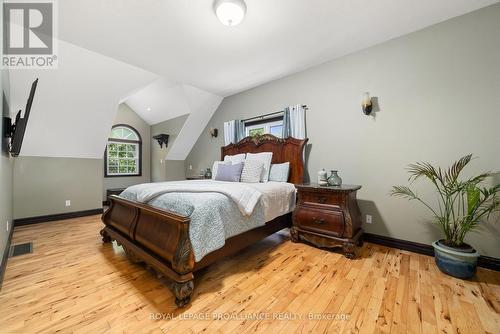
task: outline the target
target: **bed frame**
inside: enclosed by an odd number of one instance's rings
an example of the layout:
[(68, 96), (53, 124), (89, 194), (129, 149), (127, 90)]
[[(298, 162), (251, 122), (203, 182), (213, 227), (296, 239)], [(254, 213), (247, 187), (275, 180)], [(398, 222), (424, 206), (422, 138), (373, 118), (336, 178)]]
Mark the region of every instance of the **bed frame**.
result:
[[(194, 256), (189, 237), (189, 230), (190, 218), (169, 211), (158, 209), (146, 204), (128, 200), (113, 195), (109, 197), (110, 207), (102, 216), (102, 220), (105, 226), (100, 232), (103, 241), (108, 243), (114, 240), (122, 246), (129, 259), (134, 263), (142, 263), (156, 271), (159, 277), (167, 277), (173, 281), (172, 290), (175, 296), (177, 305), (181, 307), (189, 303), (194, 287), (194, 272), (220, 259), (225, 258), (250, 245), (284, 228), (291, 226), (291, 213), (278, 217), (262, 226), (233, 237), (227, 239), (224, 247), (207, 255), (199, 262), (195, 262)], [(290, 171), (289, 182), (296, 184), (303, 183), (304, 167), (303, 154), (305, 145), (308, 139), (300, 140), (294, 138), (280, 139), (270, 134), (257, 137), (247, 137), (235, 144), (231, 144), (221, 148), (221, 156), (243, 153), (273, 152), (272, 163), (290, 162)]]

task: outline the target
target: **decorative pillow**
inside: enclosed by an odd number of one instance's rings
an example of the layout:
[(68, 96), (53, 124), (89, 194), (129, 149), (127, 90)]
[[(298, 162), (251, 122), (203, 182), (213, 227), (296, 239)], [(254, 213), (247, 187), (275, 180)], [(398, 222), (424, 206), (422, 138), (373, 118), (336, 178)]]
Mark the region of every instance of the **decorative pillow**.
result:
[(231, 162), (229, 161), (215, 161), (212, 167), (212, 179), (216, 179), (214, 178), (216, 177), (219, 165), (231, 165)]
[(258, 160), (245, 160), (244, 166), (242, 172), (240, 181), (242, 182), (251, 183), (259, 183), (261, 179), (264, 164), (262, 161)]
[(290, 162), (285, 162), (287, 163), (277, 164), (272, 164), (270, 168), (270, 170), (269, 181), (286, 182), (288, 181), (289, 172), (290, 166)]
[(264, 164), (262, 173), (261, 178), (261, 182), (268, 182), (269, 178), (270, 167), (272, 159), (273, 153), (271, 152), (264, 152), (260, 153), (247, 153), (246, 158), (246, 160), (258, 160), (263, 162)]
[(224, 161), (226, 162), (230, 162), (233, 164), (235, 164), (240, 163), (245, 161), (245, 158), (246, 154), (244, 153), (240, 153), (242, 154), (232, 155), (227, 155), (224, 157)]
[(222, 181), (235, 182), (239, 182), (242, 172), (243, 167), (244, 163), (237, 163), (239, 164), (226, 165), (220, 164), (218, 167), (218, 171), (215, 180)]

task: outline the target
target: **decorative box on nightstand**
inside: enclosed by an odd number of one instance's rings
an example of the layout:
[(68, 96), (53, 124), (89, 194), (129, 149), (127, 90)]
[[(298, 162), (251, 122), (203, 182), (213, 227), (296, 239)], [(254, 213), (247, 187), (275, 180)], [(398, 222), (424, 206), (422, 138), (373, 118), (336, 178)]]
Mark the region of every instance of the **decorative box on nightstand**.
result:
[(361, 228), (361, 215), (356, 198), (356, 192), (362, 187), (357, 185), (343, 185), (339, 187), (321, 186), (314, 184), (304, 184), (296, 186), (298, 190), (298, 201), (297, 206), (293, 214), (293, 226), (291, 229), (292, 242), (304, 241), (308, 242), (318, 247), (325, 247), (330, 248), (337, 247), (341, 247), (344, 254), (347, 258), (355, 258), (356, 247), (362, 245), (361, 237), (363, 232)]

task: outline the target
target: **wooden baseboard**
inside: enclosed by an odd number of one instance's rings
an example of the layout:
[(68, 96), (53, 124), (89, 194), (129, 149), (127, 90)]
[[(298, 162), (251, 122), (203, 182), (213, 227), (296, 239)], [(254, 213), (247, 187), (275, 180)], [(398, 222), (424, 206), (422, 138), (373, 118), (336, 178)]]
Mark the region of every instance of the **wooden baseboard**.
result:
[[(364, 233), (363, 237), (364, 241), (390, 247), (414, 252), (431, 256), (434, 256), (434, 250), (431, 245), (423, 244), (405, 240), (388, 237), (369, 233)], [(484, 256), (480, 256), (478, 260), (478, 266), (496, 271), (500, 271), (500, 259), (492, 257)]]
[(13, 234), (14, 227), (12, 223), (6, 244), (2, 258), (2, 261), (0, 265), (0, 292), (2, 287), (4, 275), (6, 270), (9, 252)]
[(87, 210), (81, 211), (73, 212), (58, 214), (49, 215), (17, 219), (14, 220), (14, 227), (22, 226), (27, 225), (39, 223), (49, 222), (68, 219), (94, 215), (102, 214), (104, 209), (100, 208), (98, 209)]

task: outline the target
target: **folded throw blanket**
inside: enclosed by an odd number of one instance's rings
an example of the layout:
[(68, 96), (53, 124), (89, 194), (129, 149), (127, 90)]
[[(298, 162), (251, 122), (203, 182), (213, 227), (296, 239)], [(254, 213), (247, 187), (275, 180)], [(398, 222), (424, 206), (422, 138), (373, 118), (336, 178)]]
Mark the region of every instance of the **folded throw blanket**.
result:
[(243, 183), (233, 182), (228, 182), (209, 180), (189, 180), (185, 181), (178, 181), (141, 184), (129, 187), (120, 196), (143, 203), (147, 203), (152, 200), (164, 194), (176, 192), (181, 193), (219, 193), (226, 196), (236, 203), (241, 213), (246, 216), (250, 216), (263, 194), (256, 189)]

